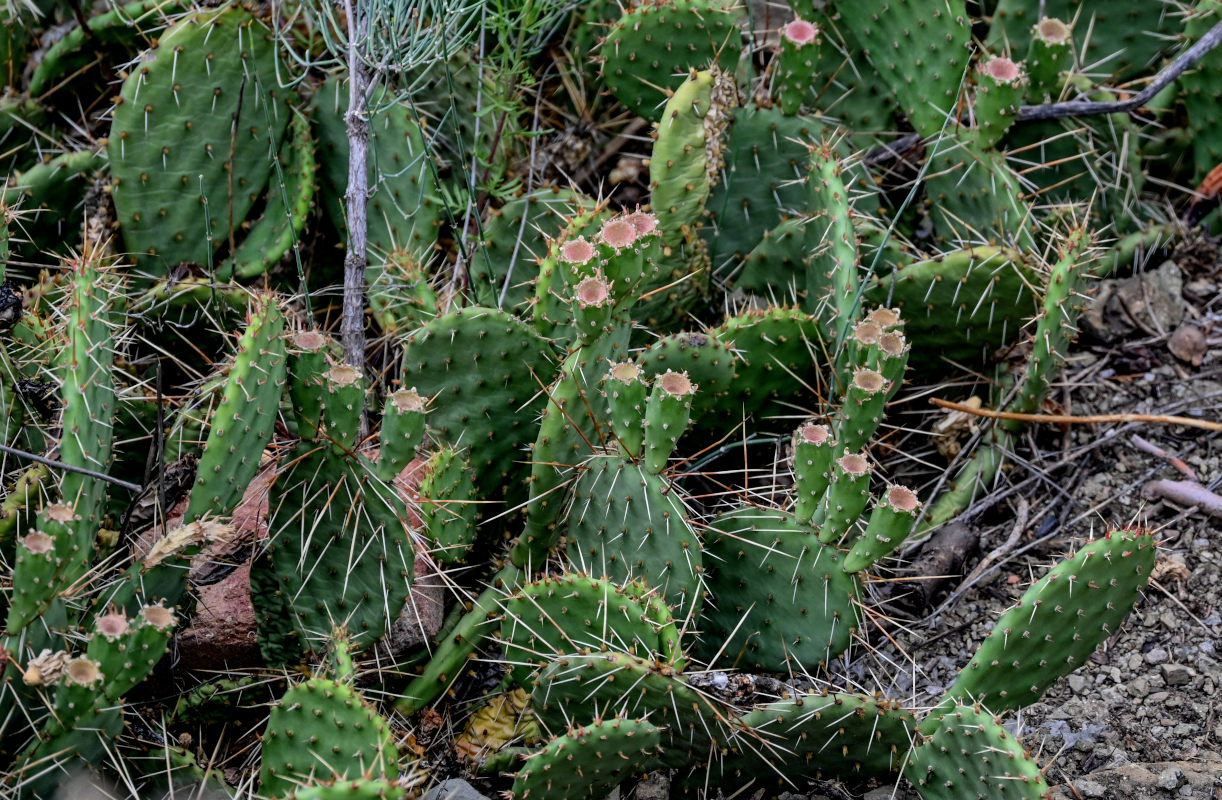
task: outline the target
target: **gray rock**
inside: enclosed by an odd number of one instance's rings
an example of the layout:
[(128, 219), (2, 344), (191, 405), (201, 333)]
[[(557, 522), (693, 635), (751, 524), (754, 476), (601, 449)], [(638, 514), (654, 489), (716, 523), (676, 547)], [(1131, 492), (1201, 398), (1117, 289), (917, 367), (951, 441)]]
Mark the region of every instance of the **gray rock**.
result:
[(1187, 685), (1195, 676), (1195, 672), (1190, 668), (1186, 666), (1178, 664), (1163, 664), (1160, 669), (1163, 679), (1167, 686), (1180, 686)]
[(1079, 778), (1072, 783), (1082, 797), (1087, 798), (1102, 798), (1107, 796), (1107, 787), (1096, 781), (1084, 778)]
[(1176, 790), (1185, 776), (1183, 770), (1176, 766), (1170, 766), (1158, 773), (1157, 786), (1165, 790)]
[(488, 800), (488, 798), (477, 791), (467, 782), (461, 779), (449, 779), (431, 789), (423, 796), (422, 800)]
[(669, 776), (666, 772), (658, 771), (645, 776), (637, 785), (635, 796), (637, 800), (668, 800), (670, 793), (670, 787), (671, 781)]
[(1160, 647), (1156, 647), (1145, 654), (1145, 662), (1152, 665), (1156, 665), (1165, 663), (1169, 660), (1169, 656), (1166, 650)]
[(1069, 675), (1068, 684), (1071, 690), (1076, 694), (1081, 694), (1087, 687), (1087, 680), (1084, 676), (1077, 674)]

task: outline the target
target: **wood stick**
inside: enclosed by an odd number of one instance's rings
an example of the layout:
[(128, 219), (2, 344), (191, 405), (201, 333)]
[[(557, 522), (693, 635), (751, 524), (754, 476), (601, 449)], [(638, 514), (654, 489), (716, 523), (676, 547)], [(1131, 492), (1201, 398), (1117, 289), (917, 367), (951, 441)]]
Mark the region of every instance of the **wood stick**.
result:
[(1044, 414), (1034, 414), (999, 411), (973, 407), (936, 398), (931, 398), (930, 402), (936, 406), (987, 418), (1058, 424), (1096, 424), (1142, 422), (1161, 424), (1179, 425), (1217, 432), (1222, 432), (1222, 423), (1180, 416), (1123, 413), (1079, 416)]

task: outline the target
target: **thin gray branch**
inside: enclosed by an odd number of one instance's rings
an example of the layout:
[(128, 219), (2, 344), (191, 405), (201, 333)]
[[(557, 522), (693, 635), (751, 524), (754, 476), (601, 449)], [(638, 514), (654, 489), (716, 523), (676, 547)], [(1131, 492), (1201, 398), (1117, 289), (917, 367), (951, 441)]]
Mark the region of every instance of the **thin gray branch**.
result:
[(1218, 22), (1200, 39), (1159, 72), (1148, 86), (1140, 92), (1127, 100), (1107, 102), (1085, 101), (1071, 101), (1020, 107), (1016, 118), (1018, 122), (1024, 122), (1093, 115), (1131, 112), (1145, 105), (1186, 71), (1194, 66), (1208, 53), (1222, 42), (1222, 22)]
[(0, 445), (1, 452), (25, 459), (51, 467), (80, 474), (107, 482), (138, 493), (143, 490), (143, 486), (116, 478), (106, 474), (88, 469), (70, 465), (22, 450), (4, 445)]

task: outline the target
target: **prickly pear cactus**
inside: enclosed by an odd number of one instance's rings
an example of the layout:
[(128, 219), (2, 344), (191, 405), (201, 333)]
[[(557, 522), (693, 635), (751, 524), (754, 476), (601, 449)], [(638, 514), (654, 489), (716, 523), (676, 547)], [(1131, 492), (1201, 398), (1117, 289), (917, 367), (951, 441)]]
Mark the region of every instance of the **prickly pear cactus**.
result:
[(522, 800), (556, 797), (597, 799), (604, 797), (628, 775), (645, 770), (654, 762), (661, 739), (660, 729), (648, 721), (615, 717), (572, 729), (565, 735), (552, 739), (543, 749), (529, 757), (516, 777), (511, 797)]

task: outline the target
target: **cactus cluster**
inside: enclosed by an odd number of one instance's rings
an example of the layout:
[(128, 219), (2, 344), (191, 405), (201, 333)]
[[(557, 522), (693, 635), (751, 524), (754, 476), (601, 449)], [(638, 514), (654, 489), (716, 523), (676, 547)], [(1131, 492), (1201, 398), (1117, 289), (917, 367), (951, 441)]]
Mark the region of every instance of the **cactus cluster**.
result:
[[(1156, 162), (1164, 184), (1199, 182), (1217, 163), (1216, 52), (1207, 53), (1150, 109), (1168, 133), (1142, 136), (1128, 114), (1029, 123), (1021, 109), (1069, 98), (1111, 99), (1165, 54), (1177, 19), (1156, 2), (1120, 12), (1103, 0), (1000, 0), (989, 19), (973, 19), (964, 0), (796, 0), (776, 31), (754, 31), (748, 10), (732, 0), (578, 4), (546, 14), (526, 0), (465, 12), (452, 30), (456, 47), (419, 69), (354, 55), (336, 67), (334, 16), (315, 3), (194, 8), (169, 0), (101, 4), (97, 15), (50, 0), (6, 7), (0, 20), (0, 134), (9, 168), (0, 196), (0, 444), (43, 459), (9, 475), (1, 505), (0, 759), (6, 796), (50, 797), (78, 765), (153, 782), (146, 760), (125, 760), (137, 690), (156, 696), (177, 675), (165, 655), (203, 588), (232, 571), (250, 597), (262, 662), (280, 672), (326, 664), (282, 691), (262, 729), (259, 794), (273, 798), (408, 797), (422, 752), (398, 726), (457, 686), (478, 654), (499, 656), (531, 733), (486, 756), (515, 798), (603, 797), (625, 778), (664, 766), (696, 795), (769, 777), (907, 780), (925, 797), (1045, 797), (1040, 769), (997, 716), (1029, 706), (1120, 625), (1151, 574), (1154, 542), (1144, 531), (1116, 530), (1086, 545), (1033, 584), (931, 709), (845, 687), (737, 697), (707, 688), (741, 674), (814, 675), (850, 653), (870, 621), (868, 583), (908, 539), (958, 515), (998, 473), (1019, 424), (995, 425), (942, 493), (928, 497), (894, 481), (887, 410), (907, 381), (937, 381), (964, 368), (992, 378), (992, 405), (1037, 412), (1056, 377), (1090, 280), (1133, 254), (1105, 239), (1166, 201), (1147, 192), (1141, 173)], [(541, 131), (562, 105), (541, 93), (591, 85), (578, 110), (592, 131), (635, 118), (605, 153), (649, 131), (636, 196), (601, 195), (600, 174), (563, 186), (545, 182), (534, 153), (556, 143)], [(430, 646), (405, 654), (385, 650), (410, 606), (416, 572), (436, 569), (461, 594)], [(367, 244), (361, 320), (374, 339), (354, 358), (334, 341), (341, 244), (359, 228)], [(1220, 4), (1199, 0), (1183, 24), (1186, 41), (1209, 36)], [(163, 741), (159, 761), (208, 780), (187, 747)], [(367, 656), (392, 699), (383, 710), (358, 683)], [(367, 175), (366, 220), (350, 219), (349, 178)], [(361, 13), (371, 43), (390, 36), (400, 16)], [(767, 477), (745, 459), (762, 440), (779, 446)], [(222, 690), (212, 685), (166, 713), (189, 718)], [(1007, 346), (1029, 354), (1015, 369), (992, 359)], [(478, 46), (456, 33), (482, 24)]]

